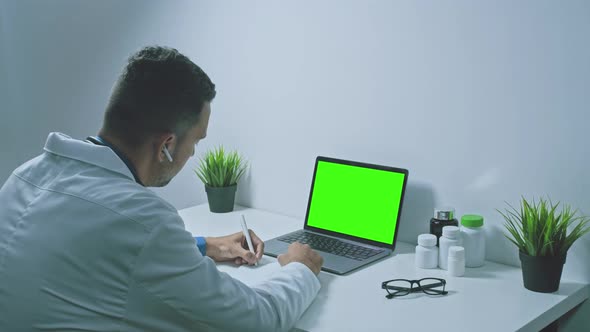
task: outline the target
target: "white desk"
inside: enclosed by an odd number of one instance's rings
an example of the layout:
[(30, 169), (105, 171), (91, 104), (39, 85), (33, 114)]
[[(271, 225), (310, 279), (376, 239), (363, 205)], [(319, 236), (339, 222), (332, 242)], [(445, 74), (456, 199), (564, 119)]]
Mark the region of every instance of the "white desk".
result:
[[(300, 329), (311, 331), (506, 331), (538, 331), (589, 297), (590, 293), (589, 285), (562, 280), (559, 291), (553, 294), (545, 294), (528, 291), (523, 287), (521, 269), (488, 261), (482, 268), (467, 269), (465, 277), (449, 277), (442, 269), (427, 270), (414, 268), (414, 245), (399, 242), (393, 255), (348, 275), (338, 276), (324, 272), (319, 275), (322, 287), (318, 296), (295, 326)], [(247, 217), (248, 226), (264, 240), (301, 228), (304, 221), (259, 210), (237, 206), (234, 212), (223, 214), (210, 214), (207, 203), (180, 211), (188, 230), (195, 235), (218, 236), (240, 231), (239, 215), (243, 213)], [(447, 280), (448, 296), (432, 297), (420, 293), (389, 300), (385, 298), (385, 292), (380, 286), (382, 281), (397, 278), (418, 279), (424, 277), (441, 277)], [(265, 256), (264, 262), (257, 267), (244, 266), (239, 268), (229, 264), (220, 264), (219, 269), (249, 284), (256, 283), (278, 266), (275, 259)]]

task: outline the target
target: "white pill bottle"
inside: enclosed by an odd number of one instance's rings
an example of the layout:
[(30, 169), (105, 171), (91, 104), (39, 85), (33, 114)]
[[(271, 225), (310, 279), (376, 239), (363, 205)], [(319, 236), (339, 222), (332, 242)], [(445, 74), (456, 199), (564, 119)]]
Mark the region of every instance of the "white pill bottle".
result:
[(418, 244), (416, 247), (415, 257), (415, 261), (416, 267), (426, 269), (432, 269), (437, 268), (438, 264), (438, 249), (439, 249), (436, 245), (437, 239), (435, 235), (431, 234), (422, 234), (418, 236)]
[(461, 216), (461, 230), (463, 242), (463, 246), (465, 250), (465, 263), (466, 267), (479, 267), (484, 265), (485, 261), (485, 233), (483, 227), (483, 217), (479, 215), (471, 214)]
[(459, 227), (455, 226), (445, 226), (442, 230), (442, 235), (439, 241), (439, 267), (442, 269), (447, 270), (448, 266), (448, 255), (449, 247), (454, 246), (462, 246), (462, 242), (461, 233)]

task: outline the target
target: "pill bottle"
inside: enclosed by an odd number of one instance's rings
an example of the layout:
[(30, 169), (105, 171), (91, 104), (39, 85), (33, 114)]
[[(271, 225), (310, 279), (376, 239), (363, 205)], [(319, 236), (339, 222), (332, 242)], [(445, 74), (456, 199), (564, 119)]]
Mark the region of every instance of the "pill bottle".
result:
[(418, 244), (416, 247), (415, 259), (416, 267), (426, 269), (433, 269), (438, 267), (438, 249), (439, 249), (436, 245), (436, 236), (432, 234), (422, 234), (418, 236)]
[(457, 219), (454, 218), (455, 212), (454, 208), (450, 207), (441, 207), (443, 208), (438, 208), (434, 210), (434, 217), (430, 221), (430, 233), (435, 235), (437, 238), (437, 246), (439, 246), (439, 239), (442, 235), (442, 231), (443, 227), (448, 226), (459, 226)]
[(469, 214), (461, 216), (461, 229), (463, 244), (465, 251), (465, 263), (466, 267), (479, 267), (484, 265), (485, 259), (485, 234), (483, 226), (483, 217), (479, 215)]
[(465, 249), (461, 246), (450, 246), (448, 253), (448, 273), (450, 276), (459, 277), (463, 276), (465, 272)]
[(448, 253), (450, 246), (462, 246), (462, 242), (461, 235), (459, 227), (455, 226), (445, 226), (443, 228), (442, 235), (439, 240), (439, 267), (442, 269), (447, 270)]

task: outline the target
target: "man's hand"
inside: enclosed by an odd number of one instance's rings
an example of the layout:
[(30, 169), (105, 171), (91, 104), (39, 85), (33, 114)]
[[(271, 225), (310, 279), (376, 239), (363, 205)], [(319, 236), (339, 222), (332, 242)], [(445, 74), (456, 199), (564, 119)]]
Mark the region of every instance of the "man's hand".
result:
[(252, 265), (257, 262), (262, 257), (264, 250), (264, 242), (251, 230), (249, 230), (254, 248), (255, 254), (254, 254), (247, 249), (247, 244), (245, 236), (242, 232), (235, 233), (227, 236), (219, 237), (206, 237), (206, 255), (208, 256), (217, 262), (232, 261), (239, 265), (246, 264)]
[(293, 242), (288, 248), (287, 253), (278, 256), (278, 260), (281, 266), (283, 266), (291, 262), (299, 262), (305, 265), (313, 272), (317, 275), (320, 271), (321, 267), (323, 264), (323, 258), (315, 251), (311, 249), (309, 245), (305, 244), (302, 244), (298, 242)]

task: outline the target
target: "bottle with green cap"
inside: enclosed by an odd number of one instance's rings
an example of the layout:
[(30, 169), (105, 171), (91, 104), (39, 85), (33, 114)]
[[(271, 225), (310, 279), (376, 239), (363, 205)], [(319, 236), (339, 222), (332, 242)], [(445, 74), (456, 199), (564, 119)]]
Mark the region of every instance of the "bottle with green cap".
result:
[(479, 267), (484, 265), (485, 261), (485, 233), (483, 227), (483, 216), (472, 214), (466, 214), (461, 217), (461, 231), (463, 239), (463, 245), (465, 252), (465, 267)]

